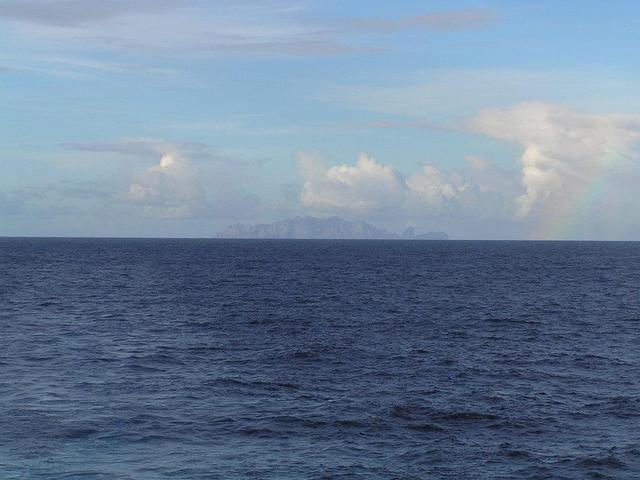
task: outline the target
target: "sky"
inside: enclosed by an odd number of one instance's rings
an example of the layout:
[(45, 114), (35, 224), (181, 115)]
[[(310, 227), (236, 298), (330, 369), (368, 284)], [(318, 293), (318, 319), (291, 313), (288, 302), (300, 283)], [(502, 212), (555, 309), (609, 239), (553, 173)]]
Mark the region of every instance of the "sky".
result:
[(458, 239), (640, 240), (640, 61), (640, 2), (633, 0), (385, 1), (279, 0), (1, 0), (0, 9), (0, 236), (211, 237), (233, 223), (264, 223), (302, 215), (366, 221), (399, 233), (410, 225), (418, 232), (441, 230)]

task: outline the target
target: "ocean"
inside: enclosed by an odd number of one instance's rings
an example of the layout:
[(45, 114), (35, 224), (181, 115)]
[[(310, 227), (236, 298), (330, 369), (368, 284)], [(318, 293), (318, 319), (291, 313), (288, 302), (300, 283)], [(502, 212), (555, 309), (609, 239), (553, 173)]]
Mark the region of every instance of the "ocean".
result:
[(15, 479), (475, 479), (640, 479), (640, 243), (564, 242), (205, 240), (106, 239), (2, 239), (0, 246), (0, 479)]

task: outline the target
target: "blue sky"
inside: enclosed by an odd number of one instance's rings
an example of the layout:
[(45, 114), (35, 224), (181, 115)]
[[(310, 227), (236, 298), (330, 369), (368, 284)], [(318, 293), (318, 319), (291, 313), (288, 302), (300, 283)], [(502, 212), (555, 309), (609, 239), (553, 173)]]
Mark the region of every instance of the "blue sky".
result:
[(297, 215), (337, 216), (370, 222), (398, 231), (413, 224), (418, 231), (445, 230), (454, 238), (640, 239), (638, 144), (640, 140), (640, 65), (636, 60), (640, 34), (640, 4), (633, 1), (399, 1), (370, 1), (36, 0), (5, 0), (0, 7), (0, 129), (3, 149), (0, 155), (0, 235), (211, 236), (231, 222), (266, 222)]

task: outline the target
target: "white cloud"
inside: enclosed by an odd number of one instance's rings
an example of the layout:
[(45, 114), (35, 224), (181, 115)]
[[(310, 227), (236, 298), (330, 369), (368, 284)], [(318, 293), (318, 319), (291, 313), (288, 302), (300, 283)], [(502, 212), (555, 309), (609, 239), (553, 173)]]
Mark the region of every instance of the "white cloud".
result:
[[(364, 216), (411, 217), (416, 218), (442, 215), (446, 213), (455, 216), (469, 215), (503, 217), (508, 200), (498, 188), (504, 188), (504, 192), (512, 192), (511, 182), (490, 186), (489, 182), (469, 183), (477, 174), (469, 170), (445, 172), (433, 165), (423, 165), (420, 170), (406, 176), (393, 166), (381, 164), (367, 154), (361, 153), (354, 165), (335, 165), (327, 168), (317, 156), (300, 152), (298, 159), (304, 182), (298, 198), (303, 206), (313, 211), (335, 213), (350, 213)], [(489, 180), (497, 178), (496, 169), (485, 162), (484, 166)]]
[(493, 138), (518, 144), (524, 149), (520, 160), (522, 171), (522, 183), (526, 191), (516, 199), (517, 207), (516, 218), (524, 218), (541, 208), (546, 215), (563, 214), (577, 202), (591, 182), (613, 163), (616, 158), (630, 154), (636, 143), (640, 141), (640, 115), (600, 114), (578, 112), (556, 104), (531, 102), (523, 103), (507, 109), (492, 109), (481, 111), (469, 124), (473, 130)]
[(432, 165), (424, 165), (422, 170), (409, 176), (406, 181), (412, 195), (420, 199), (427, 205), (434, 206), (442, 206), (455, 199), (469, 187), (462, 176), (454, 174), (446, 176), (436, 167)]
[(125, 196), (128, 201), (144, 205), (145, 212), (151, 215), (168, 218), (195, 216), (205, 209), (206, 197), (197, 179), (197, 173), (191, 164), (182, 156), (172, 153), (167, 153), (162, 156), (159, 164), (149, 168), (137, 175), (133, 182), (129, 186), (128, 191)]
[(326, 169), (319, 158), (307, 153), (298, 153), (298, 160), (305, 182), (300, 198), (305, 206), (322, 210), (350, 210), (355, 212), (366, 213), (388, 209), (398, 205), (403, 202), (408, 188), (402, 175), (393, 167), (380, 164), (364, 153), (360, 154), (355, 165), (338, 165)]
[(481, 156), (475, 155), (465, 155), (465, 160), (470, 167), (477, 170), (482, 170), (486, 169), (489, 163), (487, 159)]
[[(246, 168), (254, 165), (251, 161), (224, 156), (206, 144), (194, 142), (175, 142), (145, 138), (135, 138), (111, 142), (67, 143), (62, 145), (65, 149), (80, 153), (98, 154), (121, 159), (125, 162), (115, 162), (124, 167), (114, 182), (114, 190), (122, 192), (115, 197), (128, 204), (140, 206), (147, 216), (162, 218), (230, 218), (234, 220), (253, 215), (259, 210), (261, 201), (257, 195), (244, 190), (240, 180), (246, 175)], [(152, 160), (155, 164), (140, 171), (140, 164), (148, 164)]]

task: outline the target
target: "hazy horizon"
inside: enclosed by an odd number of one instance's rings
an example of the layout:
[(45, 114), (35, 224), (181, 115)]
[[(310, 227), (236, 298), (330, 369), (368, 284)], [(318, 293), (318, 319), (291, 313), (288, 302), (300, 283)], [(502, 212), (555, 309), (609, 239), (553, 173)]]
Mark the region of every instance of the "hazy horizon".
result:
[(211, 238), (231, 224), (261, 224), (303, 215), (363, 221), (397, 234), (412, 225), (419, 232), (442, 231), (459, 240), (640, 240), (640, 156), (640, 66), (633, 60), (639, 39), (640, 4), (629, 0), (612, 3), (570, 0), (563, 2), (452, 1), (352, 2), (281, 0), (230, 2), (194, 0), (6, 0), (0, 7), (0, 104), (3, 110), (0, 191), (0, 237)]

